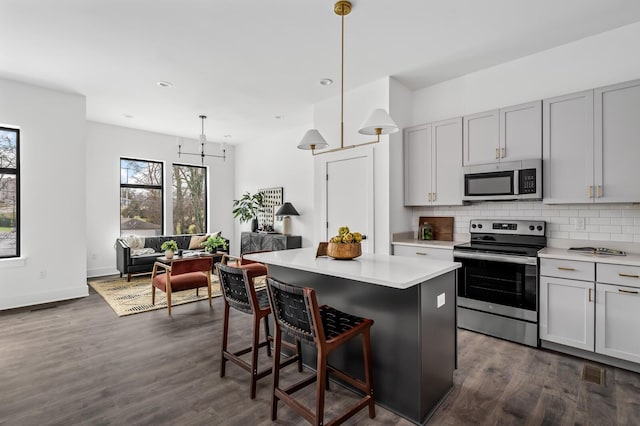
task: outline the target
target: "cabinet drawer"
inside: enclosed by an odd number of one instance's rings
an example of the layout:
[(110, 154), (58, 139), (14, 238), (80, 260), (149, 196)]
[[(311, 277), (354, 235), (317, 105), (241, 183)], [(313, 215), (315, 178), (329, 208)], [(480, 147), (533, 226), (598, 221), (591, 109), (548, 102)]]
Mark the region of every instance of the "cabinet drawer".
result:
[(413, 257), (417, 257), (429, 259), (453, 261), (453, 249), (442, 249), (421, 247), (411, 246), (397, 245), (393, 245), (394, 255), (401, 256)]
[(640, 267), (636, 266), (622, 265), (597, 263), (597, 281), (599, 282), (617, 285), (636, 287), (640, 288)]
[(540, 275), (587, 281), (595, 281), (595, 263), (569, 260), (541, 258), (540, 261)]

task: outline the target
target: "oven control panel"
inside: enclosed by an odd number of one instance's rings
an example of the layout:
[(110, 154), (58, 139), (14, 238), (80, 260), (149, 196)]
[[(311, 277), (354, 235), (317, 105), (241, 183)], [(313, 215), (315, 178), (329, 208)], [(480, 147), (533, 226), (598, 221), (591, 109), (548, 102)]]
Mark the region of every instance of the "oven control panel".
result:
[(546, 226), (546, 222), (542, 221), (508, 220), (474, 219), (470, 221), (470, 234), (483, 233), (506, 234), (521, 235), (545, 236)]

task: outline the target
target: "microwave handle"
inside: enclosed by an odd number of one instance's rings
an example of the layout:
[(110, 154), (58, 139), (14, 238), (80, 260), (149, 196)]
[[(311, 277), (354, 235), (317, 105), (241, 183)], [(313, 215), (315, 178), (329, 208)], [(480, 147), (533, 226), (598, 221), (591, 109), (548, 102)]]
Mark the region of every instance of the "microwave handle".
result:
[(513, 173), (514, 184), (514, 188), (513, 191), (514, 195), (519, 195), (519, 188), (520, 184), (519, 173), (520, 171), (517, 169), (515, 169)]

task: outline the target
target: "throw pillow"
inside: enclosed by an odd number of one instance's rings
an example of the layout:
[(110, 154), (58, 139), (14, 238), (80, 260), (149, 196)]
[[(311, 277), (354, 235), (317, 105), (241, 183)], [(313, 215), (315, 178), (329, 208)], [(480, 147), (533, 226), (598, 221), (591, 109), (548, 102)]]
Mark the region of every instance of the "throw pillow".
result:
[(209, 235), (205, 235), (199, 236), (200, 235), (195, 235), (191, 237), (188, 249), (191, 250), (201, 249), (202, 248), (202, 244), (208, 239)]
[(132, 234), (122, 237), (131, 249), (140, 249), (144, 248), (144, 245), (145, 241), (144, 237)]

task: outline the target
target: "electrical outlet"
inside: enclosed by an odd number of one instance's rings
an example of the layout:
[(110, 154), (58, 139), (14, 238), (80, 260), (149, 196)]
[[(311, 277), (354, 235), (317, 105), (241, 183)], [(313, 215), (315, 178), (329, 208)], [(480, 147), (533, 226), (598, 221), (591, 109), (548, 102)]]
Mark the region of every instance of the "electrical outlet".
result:
[(42, 279), (46, 278), (47, 274), (47, 270), (45, 269), (41, 270), (40, 271), (40, 275), (39, 273), (40, 279)]
[(575, 230), (585, 230), (586, 228), (585, 218), (576, 218), (575, 221)]

